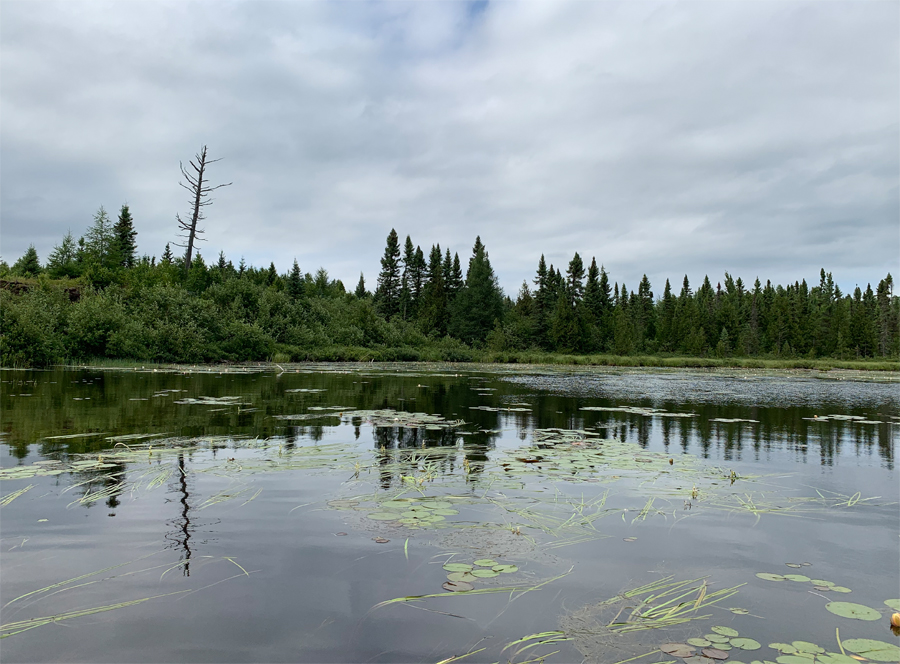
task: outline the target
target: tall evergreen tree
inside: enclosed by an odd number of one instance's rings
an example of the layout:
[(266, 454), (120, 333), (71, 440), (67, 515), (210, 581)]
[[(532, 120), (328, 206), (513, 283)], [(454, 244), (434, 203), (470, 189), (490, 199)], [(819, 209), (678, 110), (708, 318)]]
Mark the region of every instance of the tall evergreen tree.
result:
[(55, 246), (48, 258), (47, 266), (47, 270), (51, 278), (77, 277), (79, 273), (79, 269), (77, 259), (77, 245), (70, 230), (64, 237), (61, 243)]
[(584, 292), (583, 280), (585, 273), (583, 262), (577, 251), (568, 265), (566, 276), (566, 295), (570, 305), (574, 307), (583, 300)]
[(364, 277), (363, 273), (361, 272), (359, 281), (357, 285), (354, 293), (357, 298), (361, 299), (367, 297), (369, 294), (366, 289)]
[(136, 241), (137, 232), (134, 228), (132, 216), (128, 205), (122, 205), (117, 221), (113, 227), (113, 233), (114, 237), (113, 246), (113, 251), (120, 267), (131, 268), (135, 265), (137, 248)]
[(287, 292), (289, 296), (295, 300), (301, 298), (304, 292), (304, 280), (298, 263), (295, 257), (287, 282)]
[(405, 241), (402, 260), (403, 266), (400, 289), (399, 302), (399, 312), (402, 319), (408, 320), (415, 315), (413, 308), (413, 296), (410, 286), (410, 282), (413, 273), (416, 269), (416, 262), (415, 249), (410, 236), (408, 234)]
[(440, 245), (434, 245), (430, 251), (429, 260), (426, 271), (426, 278), (419, 310), (419, 318), (422, 329), (427, 333), (442, 336), (446, 333), (447, 325), (447, 301), (443, 275), (443, 266)]
[(400, 253), (398, 236), (393, 228), (388, 235), (384, 254), (381, 260), (381, 271), (378, 278), (375, 299), (379, 312), (388, 319), (394, 317), (399, 312), (400, 280), (400, 268), (399, 261)]
[(174, 257), (171, 251), (170, 245), (171, 244), (167, 243), (164, 251), (161, 257), (161, 263), (168, 265), (172, 263), (174, 259)]
[(93, 223), (85, 234), (85, 248), (88, 260), (101, 267), (113, 267), (115, 263), (115, 256), (114, 252), (116, 239), (112, 222), (102, 205), (95, 215)]
[(12, 266), (11, 271), (15, 276), (30, 277), (37, 277), (42, 271), (37, 252), (33, 244), (31, 244), (23, 255)]
[(503, 295), (490, 263), (488, 253), (478, 237), (473, 248), (473, 254), (470, 259), (465, 284), (455, 299), (450, 321), (450, 331), (452, 335), (468, 343), (482, 343), (497, 321), (501, 319), (503, 311)]

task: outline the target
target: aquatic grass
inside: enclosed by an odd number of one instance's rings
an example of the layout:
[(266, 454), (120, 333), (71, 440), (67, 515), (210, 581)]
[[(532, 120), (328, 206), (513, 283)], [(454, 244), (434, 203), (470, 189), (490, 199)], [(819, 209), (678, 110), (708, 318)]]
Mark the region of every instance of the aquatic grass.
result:
[(74, 610), (54, 615), (7, 623), (0, 625), (0, 640), (29, 630), (49, 624), (56, 623), (136, 605), (154, 599), (170, 596), (184, 594), (191, 591), (186, 589), (163, 594), (96, 607)]
[(9, 494), (0, 499), (0, 507), (6, 506), (13, 502), (14, 500), (22, 495), (34, 487), (36, 485), (31, 484), (27, 485), (27, 486)]

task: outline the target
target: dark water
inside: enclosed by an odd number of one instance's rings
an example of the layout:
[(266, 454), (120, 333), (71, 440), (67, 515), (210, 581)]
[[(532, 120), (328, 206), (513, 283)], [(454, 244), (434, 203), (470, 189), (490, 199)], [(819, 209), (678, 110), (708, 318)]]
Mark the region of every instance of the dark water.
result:
[[(177, 662), (437, 662), (471, 652), (465, 662), (549, 661), (663, 662), (674, 658), (653, 649), (666, 641), (702, 637), (714, 626), (728, 627), (762, 644), (758, 650), (728, 650), (729, 662), (775, 661), (781, 654), (767, 644), (803, 640), (840, 653), (836, 637), (898, 643), (885, 602), (900, 598), (900, 484), (894, 467), (900, 408), (898, 384), (851, 375), (839, 381), (805, 373), (638, 371), (336, 365), (265, 370), (160, 372), (112, 370), (2, 371), (2, 497), (31, 487), (0, 508), (0, 591), (3, 661)], [(685, 623), (622, 634), (606, 628), (626, 603), (597, 607), (619, 593), (670, 577), (672, 582), (705, 579), (686, 586), (701, 605)], [(444, 593), (447, 560), (469, 564), (484, 557), (518, 569), (475, 581), (473, 594)], [(852, 602), (880, 612), (876, 620), (848, 619), (825, 608), (831, 602)], [(760, 579), (759, 573), (798, 574), (834, 585)], [(735, 586), (734, 595), (705, 606), (702, 596)], [(444, 596), (376, 606), (394, 598), (430, 594)], [(413, 498), (407, 511), (384, 500)], [(441, 416), (407, 422), (403, 412)]]

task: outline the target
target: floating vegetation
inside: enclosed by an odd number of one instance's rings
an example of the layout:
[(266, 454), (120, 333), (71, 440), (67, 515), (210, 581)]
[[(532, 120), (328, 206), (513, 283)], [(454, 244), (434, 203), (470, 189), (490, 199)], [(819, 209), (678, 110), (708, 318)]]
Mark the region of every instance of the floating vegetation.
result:
[(185, 398), (174, 401), (175, 404), (184, 405), (232, 405), (236, 406), (251, 405), (250, 403), (241, 401), (242, 397), (236, 396), (210, 397), (208, 396), (202, 396), (195, 398)]
[[(841, 586), (837, 586), (831, 581), (819, 579), (812, 579), (808, 576), (796, 574), (790, 574), (784, 575), (773, 573), (760, 572), (756, 573), (756, 577), (765, 580), (778, 582), (788, 580), (800, 583), (810, 582), (816, 590), (822, 592), (827, 591), (841, 593), (850, 593), (851, 589)], [(794, 564), (786, 563), (789, 567)]]
[(614, 407), (592, 406), (580, 407), (580, 410), (585, 411), (618, 412), (640, 415), (648, 417), (662, 417), (685, 418), (696, 417), (697, 413), (675, 412), (670, 412), (660, 409), (645, 407), (634, 406)]
[(829, 612), (842, 617), (867, 621), (873, 621), (881, 618), (881, 612), (863, 605), (849, 602), (829, 602), (825, 607)]
[(30, 484), (23, 488), (11, 493), (4, 496), (0, 500), (0, 507), (7, 506), (14, 500), (22, 495), (35, 486), (36, 485)]
[(842, 647), (847, 650), (867, 659), (878, 662), (896, 662), (900, 661), (900, 648), (895, 644), (869, 639), (848, 639), (841, 642)]

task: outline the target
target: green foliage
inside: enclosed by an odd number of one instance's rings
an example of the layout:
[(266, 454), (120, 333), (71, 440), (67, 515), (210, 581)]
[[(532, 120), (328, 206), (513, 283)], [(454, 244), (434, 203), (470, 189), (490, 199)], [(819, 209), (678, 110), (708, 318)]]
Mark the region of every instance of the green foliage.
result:
[(487, 252), (477, 236), (470, 261), (465, 284), (454, 300), (452, 308), (449, 329), (450, 334), (469, 344), (480, 344), (494, 326), (494, 322), (503, 316), (503, 295), (491, 266)]
[(0, 290), (0, 360), (3, 366), (41, 366), (62, 361), (65, 357), (64, 331), (67, 326), (68, 300), (60, 290), (34, 289), (17, 296), (6, 290)]
[(78, 261), (78, 250), (76, 242), (70, 230), (64, 237), (59, 245), (56, 245), (48, 258), (47, 267), (47, 272), (50, 277), (58, 279), (61, 278), (73, 278), (79, 276), (81, 270)]
[(25, 277), (37, 277), (42, 271), (36, 250), (33, 243), (20, 258), (16, 262), (11, 269), (11, 275)]

